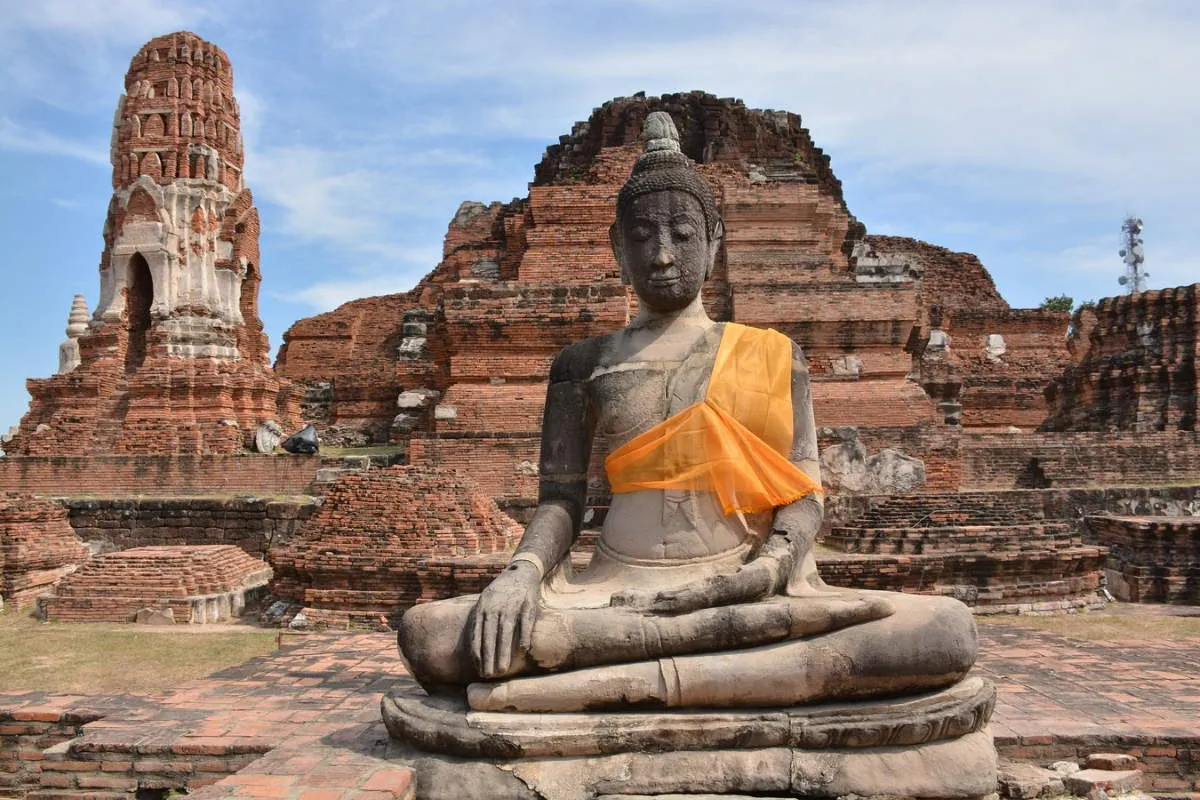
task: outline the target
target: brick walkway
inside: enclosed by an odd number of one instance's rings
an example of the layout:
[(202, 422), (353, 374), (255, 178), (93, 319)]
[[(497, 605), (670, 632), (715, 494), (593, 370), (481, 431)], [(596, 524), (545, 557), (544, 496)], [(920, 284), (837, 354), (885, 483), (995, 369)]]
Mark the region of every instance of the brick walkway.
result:
[[(308, 635), (276, 653), (189, 683), (164, 698), (50, 696), (42, 693), (0, 694), (0, 708), (16, 718), (83, 710), (103, 717), (87, 726), (75, 751), (123, 751), (145, 757), (175, 758), (155, 765), (202, 773), (202, 755), (212, 762), (213, 777), (193, 783), (215, 783), (191, 796), (195, 798), (299, 798), (303, 800), (387, 800), (412, 796), (411, 774), (387, 761), (389, 743), (379, 718), (379, 696), (405, 677), (390, 634), (325, 634)], [(1143, 740), (1159, 747), (1155, 754), (1200, 761), (1200, 638), (1146, 643), (1083, 642), (1020, 627), (983, 624), (978, 672), (995, 680), (1001, 694), (992, 726), (1003, 753), (1034, 759), (1076, 752), (1062, 742), (1083, 742), (1093, 752), (1098, 741)], [(241, 770), (220, 780), (220, 766)], [(243, 767), (238, 758), (248, 759), (266, 753)]]

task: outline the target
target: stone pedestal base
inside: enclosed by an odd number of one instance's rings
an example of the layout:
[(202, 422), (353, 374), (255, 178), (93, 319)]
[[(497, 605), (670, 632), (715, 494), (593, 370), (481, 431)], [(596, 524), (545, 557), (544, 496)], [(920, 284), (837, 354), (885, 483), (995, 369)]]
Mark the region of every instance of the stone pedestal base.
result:
[(596, 800), (603, 797), (737, 795), (796, 797), (880, 796), (932, 798), (976, 798), (994, 792), (996, 784), (996, 754), (986, 725), (995, 701), (995, 688), (986, 680), (971, 677), (946, 690), (910, 698), (764, 710), (533, 714), (473, 712), (459, 698), (429, 697), (414, 685), (394, 692), (383, 699), (383, 718), (393, 738), (406, 746), (402, 758), (417, 768), (419, 799), (519, 798), (523, 800)]

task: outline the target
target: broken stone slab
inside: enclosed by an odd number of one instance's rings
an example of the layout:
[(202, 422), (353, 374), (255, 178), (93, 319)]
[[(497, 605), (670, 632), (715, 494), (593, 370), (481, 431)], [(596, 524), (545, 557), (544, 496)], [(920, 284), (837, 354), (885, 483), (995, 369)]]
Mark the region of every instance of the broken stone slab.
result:
[(1066, 790), (1072, 794), (1085, 797), (1089, 800), (1104, 800), (1108, 796), (1128, 793), (1140, 789), (1142, 781), (1142, 773), (1138, 770), (1116, 770), (1084, 769), (1064, 779)]
[(1090, 769), (1116, 771), (1125, 771), (1137, 769), (1137, 759), (1132, 755), (1121, 753), (1098, 753), (1088, 755), (1085, 768)]
[(440, 398), (441, 393), (432, 389), (422, 387), (417, 389), (407, 390), (399, 393), (396, 404), (398, 409), (416, 409), (425, 408)]
[(1044, 796), (1055, 796), (1063, 794), (1065, 787), (1062, 776), (1052, 770), (1044, 769), (1031, 764), (1016, 762), (1001, 762), (998, 772), (998, 784), (1000, 796), (1014, 800), (1024, 800)]
[(135, 624), (154, 625), (174, 625), (176, 621), (173, 609), (169, 607), (164, 608), (144, 608), (137, 611), (135, 617)]

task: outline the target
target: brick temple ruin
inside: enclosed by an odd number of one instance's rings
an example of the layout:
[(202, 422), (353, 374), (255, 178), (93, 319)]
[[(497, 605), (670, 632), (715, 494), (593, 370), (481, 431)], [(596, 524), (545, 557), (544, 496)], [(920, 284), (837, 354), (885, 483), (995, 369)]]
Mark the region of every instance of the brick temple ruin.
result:
[(230, 60), (222, 50), (192, 34), (182, 32), (150, 40), (133, 58), (116, 112), (111, 143), (113, 193), (103, 230), (99, 302), (89, 321), (80, 296), (73, 302), (58, 375), (26, 382), (33, 401), (6, 450), (9, 455), (52, 455), (102, 453), (179, 454), (229, 453), (244, 450), (261, 424), (272, 419), (288, 427), (298, 422), (298, 396), (270, 368), (268, 344), (257, 309), (260, 281), (259, 216), (243, 177), (244, 154)]
[[(908, 238), (870, 235), (848, 208), (829, 162), (794, 113), (756, 110), (702, 93), (614, 99), (547, 149), (525, 197), (506, 204), (465, 202), (449, 224), (441, 262), (408, 293), (357, 300), (292, 325), (273, 371), (257, 310), (259, 218), (242, 177), (243, 155), (229, 59), (218, 47), (183, 32), (153, 39), (133, 58), (113, 132), (113, 195), (104, 232), (99, 304), (72, 303), (57, 376), (28, 381), (32, 403), (0, 466), (0, 602), (65, 620), (135, 620), (202, 622), (225, 619), (264, 588), (316, 627), (379, 626), (413, 603), (479, 590), (505, 563), (536, 493), (540, 422), (548, 364), (564, 344), (622, 326), (635, 309), (608, 247), (615, 196), (638, 152), (642, 121), (654, 109), (672, 113), (687, 151), (713, 185), (727, 226), (725, 246), (704, 297), (713, 318), (778, 328), (803, 345), (810, 363), (829, 499), (819, 569), (831, 584), (956, 596), (982, 613), (1057, 612), (1102, 606), (1101, 587), (1130, 602), (1200, 603), (1200, 448), (1196, 431), (1200, 337), (1199, 284), (1112, 298), (1075, 314), (1009, 307), (978, 258)], [(412, 777), (337, 753), (306, 767), (274, 718), (262, 728), (260, 703), (286, 709), (289, 680), (304, 694), (304, 724), (343, 724), (374, 702), (381, 683), (339, 639), (318, 636), (307, 656), (278, 655), (257, 675), (210, 686), (212, 717), (196, 728), (191, 694), (154, 709), (120, 697), (105, 704), (0, 697), (0, 795), (118, 799), (221, 782), (246, 795), (280, 788), (288, 770), (307, 770), (313, 787), (359, 787), (411, 797)], [(1159, 789), (1200, 790), (1200, 732), (1158, 707), (1173, 733), (1078, 719), (1062, 730), (1012, 703), (1025, 690), (1015, 633), (985, 630), (999, 680), (1016, 674), (996, 742), (1006, 757), (1043, 763), (1093, 752), (1081, 729), (1133, 755)], [(252, 454), (253, 432), (265, 421), (317, 424), (325, 443), (387, 445), (388, 454), (339, 458)], [(608, 501), (596, 447), (588, 525), (599, 525)], [(365, 643), (390, 680), (400, 680), (394, 650)], [(328, 662), (329, 710), (313, 711), (312, 687)], [(1099, 645), (1082, 656), (1092, 665), (1114, 658)], [(595, 531), (584, 531), (576, 558), (585, 558)], [(230, 709), (230, 692), (246, 692), (245, 709)]]

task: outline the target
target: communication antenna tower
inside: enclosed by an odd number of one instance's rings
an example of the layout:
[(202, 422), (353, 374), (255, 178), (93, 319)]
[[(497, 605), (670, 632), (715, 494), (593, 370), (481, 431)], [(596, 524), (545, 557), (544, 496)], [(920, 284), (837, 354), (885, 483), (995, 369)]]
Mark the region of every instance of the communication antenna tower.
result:
[(1119, 253), (1126, 266), (1125, 274), (1121, 275), (1118, 280), (1119, 284), (1127, 287), (1131, 294), (1141, 292), (1149, 275), (1142, 268), (1144, 257), (1143, 239), (1141, 235), (1144, 228), (1144, 222), (1139, 218), (1131, 216), (1125, 219), (1122, 226), (1123, 246)]

